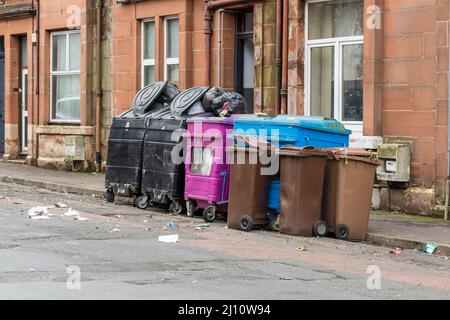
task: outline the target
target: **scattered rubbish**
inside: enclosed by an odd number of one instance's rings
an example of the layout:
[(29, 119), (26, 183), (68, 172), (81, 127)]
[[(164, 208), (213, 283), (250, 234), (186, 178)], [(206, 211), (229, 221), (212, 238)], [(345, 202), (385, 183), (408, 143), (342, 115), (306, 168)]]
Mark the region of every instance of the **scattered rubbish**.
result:
[(67, 208), (68, 206), (66, 204), (62, 203), (56, 203), (55, 206), (57, 208)]
[(206, 224), (202, 224), (196, 225), (195, 229), (197, 230), (201, 230), (209, 227), (210, 226), (207, 222)]
[(122, 219), (124, 218), (120, 215), (119, 215), (114, 216), (118, 219)]
[(174, 243), (178, 242), (179, 238), (179, 235), (177, 234), (175, 235), (167, 235), (159, 236), (158, 240), (159, 242), (170, 243)]
[(73, 211), (71, 207), (68, 212), (64, 213), (65, 216), (69, 217), (73, 217), (80, 216), (80, 213), (74, 210)]
[(439, 246), (435, 243), (433, 242), (429, 242), (424, 246), (423, 250), (424, 252), (429, 254), (433, 254), (438, 247)]
[(147, 231), (151, 231), (151, 229), (152, 228), (148, 227), (144, 230)]
[(34, 207), (28, 210), (28, 216), (32, 217), (42, 215), (47, 215), (49, 212), (47, 207)]
[(49, 216), (45, 215), (38, 215), (34, 216), (31, 216), (31, 219), (34, 220), (49, 220), (50, 218)]
[(112, 230), (111, 233), (120, 232), (121, 230), (116, 228)]
[(172, 222), (172, 221), (168, 221), (166, 225), (169, 230), (173, 230), (171, 229), (175, 228), (175, 223)]
[(13, 204), (18, 205), (24, 204), (22, 203), (24, 202), (15, 201), (17, 202), (13, 202)]
[(73, 220), (80, 221), (87, 221), (90, 219), (83, 217), (77, 216), (73, 218), (75, 219)]
[(396, 255), (400, 255), (402, 253), (402, 249), (397, 247), (396, 248), (390, 251), (390, 254)]
[(283, 280), (288, 281), (293, 280), (291, 278), (285, 277), (279, 277), (279, 280)]
[(142, 222), (147, 223), (148, 223), (148, 220), (145, 220)]
[(297, 251), (303, 252), (306, 251), (308, 251), (308, 250), (306, 246), (303, 245), (299, 247), (298, 246)]

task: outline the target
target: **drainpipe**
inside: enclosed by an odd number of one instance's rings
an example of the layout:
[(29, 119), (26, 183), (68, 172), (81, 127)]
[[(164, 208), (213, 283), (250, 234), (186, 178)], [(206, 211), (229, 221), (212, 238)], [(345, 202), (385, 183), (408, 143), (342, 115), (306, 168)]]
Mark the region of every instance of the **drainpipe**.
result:
[(39, 143), (40, 137), (37, 128), (40, 124), (40, 65), (40, 0), (36, 0), (36, 23), (35, 27), (36, 41), (35, 49), (36, 55), (36, 70), (34, 70), (35, 74), (35, 94), (37, 98), (36, 109), (36, 121), (35, 126), (36, 124), (35, 133), (35, 153), (36, 161), (35, 165), (38, 166), (39, 152)]
[(222, 37), (222, 13), (238, 14), (241, 12), (237, 11), (223, 9), (219, 9), (218, 12), (218, 52), (217, 56), (218, 66), (218, 71), (217, 82), (219, 87), (222, 87), (222, 68), (221, 70), (222, 62), (222, 51), (221, 53), (222, 47), (222, 42), (223, 44)]
[[(450, 86), (448, 86), (448, 116), (447, 120), (448, 136), (447, 159), (448, 163), (447, 170), (447, 175), (445, 193), (445, 210), (444, 219), (447, 221), (449, 218), (449, 204), (450, 182)], [(448, 79), (450, 84), (450, 69), (448, 73)], [(449, 64), (450, 62), (450, 53), (449, 55)], [(450, 13), (450, 8), (449, 10), (449, 15)]]
[(223, 8), (234, 5), (245, 4), (251, 4), (255, 2), (259, 2), (262, 0), (220, 0), (214, 1), (208, 0), (204, 0), (205, 4), (204, 19), (204, 45), (205, 67), (205, 85), (210, 85), (211, 81), (210, 73), (211, 69), (211, 46), (213, 30), (212, 25), (213, 16), (213, 12), (218, 9)]
[(205, 76), (204, 85), (209, 86), (210, 82), (211, 57), (211, 40), (213, 31), (212, 28), (212, 11), (209, 6), (209, 0), (205, 0), (204, 23), (204, 43), (205, 65)]
[(289, 25), (289, 5), (288, 0), (283, 0), (283, 31), (282, 38), (283, 36), (282, 45), (282, 70), (281, 93), (280, 91), (281, 99), (281, 114), (287, 114), (287, 105), (288, 83), (288, 45), (289, 29), (288, 31)]
[(102, 0), (97, 0), (96, 7), (97, 22), (96, 27), (96, 88), (95, 92), (96, 98), (96, 134), (95, 138), (96, 142), (96, 169), (99, 174), (102, 170), (101, 165), (101, 112), (102, 96), (101, 75), (102, 71), (101, 64), (101, 45), (102, 25), (101, 27), (102, 19)]
[(283, 14), (282, 9), (283, 11), (283, 5), (282, 0), (277, 0), (276, 6), (277, 10), (276, 23), (276, 55), (275, 59), (276, 71), (276, 78), (275, 101), (275, 114), (281, 114), (280, 96), (281, 86), (282, 64), (282, 40)]

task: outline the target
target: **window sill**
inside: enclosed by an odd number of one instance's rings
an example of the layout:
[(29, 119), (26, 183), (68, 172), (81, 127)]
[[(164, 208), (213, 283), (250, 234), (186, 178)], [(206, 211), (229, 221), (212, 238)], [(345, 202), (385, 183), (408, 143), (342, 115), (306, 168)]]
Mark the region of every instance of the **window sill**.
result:
[(74, 124), (62, 123), (52, 123), (48, 125), (42, 125), (37, 128), (37, 133), (44, 135), (73, 135), (90, 136), (94, 136), (94, 127), (90, 126), (83, 126)]

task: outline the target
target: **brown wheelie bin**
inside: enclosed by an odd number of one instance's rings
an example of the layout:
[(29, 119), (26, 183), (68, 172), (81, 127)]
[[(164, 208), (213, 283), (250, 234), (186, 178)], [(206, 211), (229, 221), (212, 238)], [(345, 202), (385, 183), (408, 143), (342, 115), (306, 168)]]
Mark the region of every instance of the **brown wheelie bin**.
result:
[(344, 240), (348, 239), (362, 241), (366, 239), (370, 212), (373, 188), (376, 172), (376, 168), (382, 163), (377, 161), (375, 153), (360, 149), (327, 149), (332, 155), (328, 161), (326, 170), (323, 203), (323, 217), (327, 224), (328, 231), (334, 233), (336, 238)]
[(322, 207), (322, 200), (325, 168), (327, 163), (328, 153), (319, 149), (309, 148), (286, 147), (278, 151), (281, 157), (280, 161), (281, 171), (280, 181), (281, 185), (280, 233), (298, 236), (325, 236), (327, 232), (326, 223), (321, 219)]
[[(234, 160), (231, 165), (230, 192), (228, 210), (228, 218), (227, 222), (229, 228), (238, 229), (244, 231), (251, 231), (254, 226), (263, 226), (266, 224), (268, 191), (271, 175), (262, 175), (261, 170), (263, 167), (260, 161), (259, 152), (266, 151), (262, 150), (258, 147), (240, 147), (236, 146), (227, 148), (228, 152), (234, 153)], [(238, 158), (241, 161), (237, 162)]]

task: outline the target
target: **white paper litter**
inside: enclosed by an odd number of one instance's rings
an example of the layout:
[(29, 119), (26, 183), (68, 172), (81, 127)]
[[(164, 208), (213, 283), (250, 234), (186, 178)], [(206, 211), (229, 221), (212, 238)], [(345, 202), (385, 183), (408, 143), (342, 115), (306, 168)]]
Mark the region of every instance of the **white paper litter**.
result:
[(34, 220), (49, 220), (50, 218), (49, 216), (45, 215), (35, 215), (37, 216), (32, 216), (31, 219)]
[(68, 217), (73, 217), (80, 216), (80, 213), (76, 211), (72, 210), (72, 208), (70, 208), (69, 211), (68, 211), (65, 213), (63, 214)]
[(179, 235), (177, 234), (173, 235), (167, 235), (159, 236), (158, 240), (159, 242), (170, 243), (174, 243), (178, 242), (179, 239)]
[(34, 207), (28, 210), (28, 216), (31, 217), (43, 215), (47, 215), (49, 212), (47, 207)]
[(74, 220), (79, 221), (88, 221), (88, 218), (77, 216), (74, 218)]

